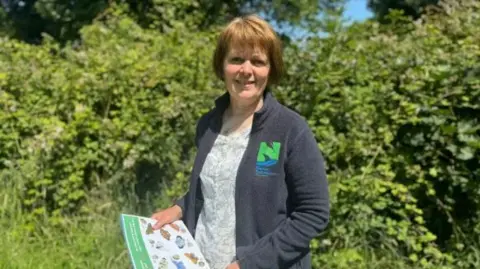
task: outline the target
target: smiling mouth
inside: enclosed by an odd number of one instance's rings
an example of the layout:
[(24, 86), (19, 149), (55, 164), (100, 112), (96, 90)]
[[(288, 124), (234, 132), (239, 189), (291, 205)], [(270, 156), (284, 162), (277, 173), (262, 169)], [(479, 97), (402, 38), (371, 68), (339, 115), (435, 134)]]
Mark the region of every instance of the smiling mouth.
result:
[(252, 85), (256, 82), (254, 81), (247, 81), (243, 82), (238, 80), (234, 80), (239, 84), (246, 85)]

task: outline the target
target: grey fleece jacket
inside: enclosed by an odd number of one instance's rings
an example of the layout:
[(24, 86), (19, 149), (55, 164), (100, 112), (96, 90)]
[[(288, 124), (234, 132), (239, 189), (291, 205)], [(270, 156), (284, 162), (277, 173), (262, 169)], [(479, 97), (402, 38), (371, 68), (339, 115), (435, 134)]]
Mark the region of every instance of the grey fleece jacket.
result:
[[(268, 91), (264, 95), (264, 105), (254, 116), (250, 139), (239, 166), (236, 180), (235, 193), (236, 235), (236, 256), (241, 269), (264, 269), (311, 268), (310, 241), (326, 228), (330, 213), (329, 194), (323, 157), (312, 132), (303, 118), (296, 113), (282, 105)], [(229, 95), (226, 93), (217, 99), (215, 108), (201, 117), (197, 125), (196, 143), (197, 153), (191, 175), (189, 191), (175, 203), (182, 208), (184, 222), (194, 236), (197, 221), (203, 205), (199, 176), (208, 153), (221, 129), (223, 113), (229, 104)]]

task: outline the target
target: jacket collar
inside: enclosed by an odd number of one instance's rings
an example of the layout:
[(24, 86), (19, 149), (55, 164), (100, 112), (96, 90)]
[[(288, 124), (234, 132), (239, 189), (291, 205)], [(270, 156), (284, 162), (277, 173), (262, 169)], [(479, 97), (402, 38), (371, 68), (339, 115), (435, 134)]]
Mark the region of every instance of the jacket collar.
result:
[[(264, 125), (267, 119), (277, 108), (279, 104), (278, 102), (270, 91), (271, 90), (265, 90), (263, 96), (263, 104), (262, 108), (254, 113), (252, 128), (251, 132), (255, 132), (261, 129)], [(216, 130), (219, 132), (221, 128), (222, 122), (222, 117), (224, 112), (228, 107), (230, 103), (230, 96), (228, 91), (215, 100), (215, 111), (213, 119), (212, 119)]]

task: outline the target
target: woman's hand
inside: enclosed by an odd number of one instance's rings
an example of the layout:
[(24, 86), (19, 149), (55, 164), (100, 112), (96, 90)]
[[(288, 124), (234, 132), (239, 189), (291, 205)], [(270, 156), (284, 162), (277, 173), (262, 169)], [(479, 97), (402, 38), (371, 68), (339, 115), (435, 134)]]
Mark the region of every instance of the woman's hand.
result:
[(168, 208), (164, 210), (158, 211), (151, 216), (151, 218), (155, 219), (157, 221), (153, 227), (153, 229), (159, 229), (165, 225), (181, 219), (182, 215), (182, 210), (178, 205), (174, 205), (174, 206)]
[(239, 262), (234, 262), (230, 264), (225, 268), (228, 269), (240, 269), (240, 267), (238, 263)]

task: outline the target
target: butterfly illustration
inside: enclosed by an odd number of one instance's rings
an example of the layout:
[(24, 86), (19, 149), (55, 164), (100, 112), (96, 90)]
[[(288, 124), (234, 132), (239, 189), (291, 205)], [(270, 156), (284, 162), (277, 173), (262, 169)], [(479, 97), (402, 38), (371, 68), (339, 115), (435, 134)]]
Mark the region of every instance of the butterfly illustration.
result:
[(164, 247), (162, 243), (161, 243), (159, 240), (156, 244), (155, 248), (158, 249), (160, 249)]
[(154, 232), (152, 225), (149, 223), (148, 225), (145, 233), (148, 235), (153, 234)]
[(186, 268), (183, 262), (181, 261), (172, 260), (172, 261), (175, 265), (177, 268), (178, 269), (186, 269)]
[(184, 254), (192, 263), (197, 264), (199, 259), (200, 258), (196, 257), (194, 253), (186, 253)]
[(176, 236), (175, 242), (178, 247), (178, 248), (182, 249), (185, 245), (185, 240), (180, 236)]
[(175, 231), (179, 232), (180, 231), (180, 227), (176, 224), (174, 223), (170, 223), (170, 225)]
[(160, 262), (159, 261), (159, 265), (158, 269), (167, 269), (168, 267), (168, 262), (166, 258), (162, 258)]
[(169, 232), (163, 229), (160, 229), (160, 232), (163, 237), (168, 240), (170, 240), (171, 235), (170, 234)]

